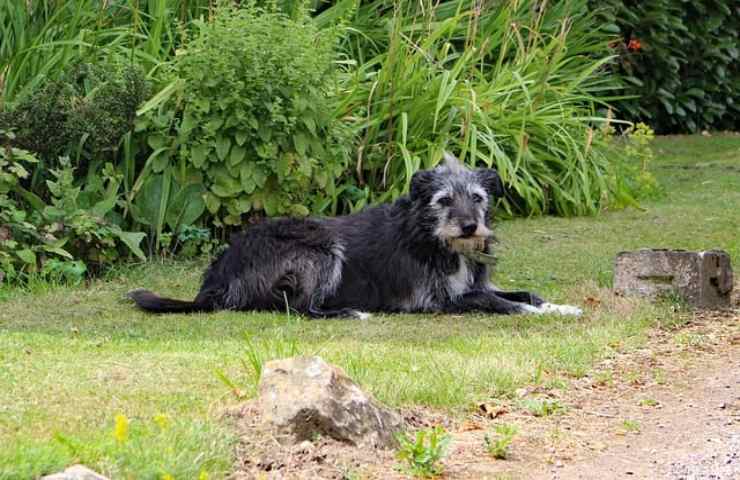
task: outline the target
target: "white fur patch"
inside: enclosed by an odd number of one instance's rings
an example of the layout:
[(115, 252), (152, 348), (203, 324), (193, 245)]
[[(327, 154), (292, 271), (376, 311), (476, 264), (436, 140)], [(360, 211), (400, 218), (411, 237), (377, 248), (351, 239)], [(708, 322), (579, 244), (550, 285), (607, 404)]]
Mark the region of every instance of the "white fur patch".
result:
[(548, 303), (547, 302), (537, 307), (526, 304), (522, 304), (525, 313), (537, 314), (539, 315), (553, 313), (561, 315), (567, 315), (580, 316), (584, 312), (579, 307), (568, 305), (560, 305)]
[(459, 266), (458, 271), (453, 274), (448, 276), (448, 292), (451, 297), (458, 297), (467, 292), (473, 280), (473, 272), (469, 269), (465, 258), (461, 255), (459, 255)]
[(372, 315), (370, 313), (358, 311), (355, 311), (354, 313), (357, 317), (358, 319), (362, 320), (366, 320), (370, 318), (371, 318)]

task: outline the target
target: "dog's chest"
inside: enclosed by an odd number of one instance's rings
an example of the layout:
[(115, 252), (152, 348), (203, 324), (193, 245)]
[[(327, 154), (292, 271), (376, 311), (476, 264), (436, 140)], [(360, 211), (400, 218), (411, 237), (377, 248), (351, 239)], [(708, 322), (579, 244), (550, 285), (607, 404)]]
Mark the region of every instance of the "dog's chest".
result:
[(459, 255), (459, 264), (458, 269), (447, 277), (448, 286), (447, 286), (448, 294), (452, 297), (456, 297), (462, 295), (468, 291), (473, 282), (473, 272), (466, 260), (462, 255)]

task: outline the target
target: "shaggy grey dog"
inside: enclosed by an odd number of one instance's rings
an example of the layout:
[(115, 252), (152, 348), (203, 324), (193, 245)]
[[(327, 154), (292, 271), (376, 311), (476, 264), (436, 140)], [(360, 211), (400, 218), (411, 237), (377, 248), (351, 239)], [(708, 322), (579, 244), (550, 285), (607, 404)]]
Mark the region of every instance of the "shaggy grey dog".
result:
[(128, 294), (142, 309), (159, 313), (225, 310), (284, 310), (289, 308), (312, 317), (365, 317), (367, 312), (431, 312), (454, 313), (479, 312), (503, 314), (556, 312), (577, 315), (582, 312), (577, 307), (550, 304), (528, 291), (504, 292), (490, 284), (488, 266), (464, 256), (460, 246), (470, 239), (482, 252), (490, 253), (489, 203), (503, 193), (501, 181), (495, 169), (467, 169), (453, 156), (445, 153), (445, 163), (432, 170), (419, 171), (412, 177), (409, 194), (392, 203), (369, 208), (356, 214), (334, 218), (280, 219), (268, 220), (232, 237), (230, 246), (208, 267), (199, 293), (193, 301), (167, 299), (145, 290), (134, 290)]

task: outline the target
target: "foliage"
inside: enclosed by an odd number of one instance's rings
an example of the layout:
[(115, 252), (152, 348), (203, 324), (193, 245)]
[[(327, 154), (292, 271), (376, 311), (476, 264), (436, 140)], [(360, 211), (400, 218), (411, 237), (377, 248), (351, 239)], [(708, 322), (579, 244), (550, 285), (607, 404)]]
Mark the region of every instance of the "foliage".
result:
[(148, 130), (148, 143), (157, 156), (149, 159), (156, 174), (174, 166), (180, 171), (192, 171), (201, 176), (208, 189), (205, 202), (209, 212), (228, 225), (241, 225), (243, 214), (262, 210), (268, 215), (305, 215), (326, 210), (330, 205), (334, 182), (345, 170), (349, 139), (334, 119), (332, 109), (332, 35), (319, 33), (311, 23), (303, 19), (295, 21), (279, 13), (242, 5), (241, 9), (223, 7), (217, 11), (212, 22), (197, 22), (198, 33), (175, 58), (170, 74), (174, 78), (169, 98), (157, 105), (158, 98), (141, 109), (146, 113), (138, 128)]
[(492, 438), (487, 433), (484, 438), (486, 449), (490, 455), (497, 459), (506, 459), (508, 456), (508, 450), (518, 430), (515, 425), (507, 424), (500, 424), (495, 427), (495, 432), (496, 436)]
[(523, 407), (536, 417), (543, 417), (561, 413), (565, 408), (558, 400), (540, 399), (527, 399), (522, 402)]
[(620, 173), (615, 171), (601, 139), (593, 136), (593, 129), (608, 119), (596, 116), (597, 95), (606, 95), (613, 85), (604, 68), (610, 61), (607, 32), (595, 27), (595, 20), (583, 0), (549, 3), (538, 10), (534, 2), (510, 0), (480, 10), (459, 2), (419, 4), (411, 2), (397, 5), (379, 0), (359, 9), (354, 18), (365, 36), (373, 40), (360, 49), (345, 44), (346, 51), (361, 63), (356, 71), (348, 73), (343, 117), (351, 120), (361, 139), (357, 152), (358, 198), (351, 206), (354, 210), (369, 202), (389, 200), (405, 192), (416, 169), (433, 166), (440, 160), (443, 148), (453, 152), (470, 164), (496, 166), (511, 192), (503, 205), (508, 213), (572, 215), (594, 213), (615, 198), (633, 194), (620, 189), (626, 184), (607, 181)]
[(139, 246), (145, 235), (144, 233), (123, 231), (121, 227), (115, 223), (115, 215), (108, 216), (116, 205), (119, 197), (119, 188), (121, 181), (111, 164), (107, 163), (100, 173), (89, 174), (84, 189), (74, 184), (74, 169), (70, 166), (67, 157), (60, 159), (61, 169), (50, 170), (55, 179), (46, 182), (52, 196), (51, 203), (43, 209), (43, 218), (60, 229), (59, 233), (69, 240), (65, 243), (68, 250), (75, 257), (97, 265), (101, 265), (115, 261), (119, 257), (120, 247), (124, 246), (141, 260), (147, 259)]
[(630, 206), (640, 207), (634, 198), (649, 199), (654, 199), (662, 194), (663, 190), (650, 169), (655, 156), (651, 148), (651, 144), (655, 137), (654, 132), (649, 126), (641, 122), (624, 130), (621, 134), (617, 134), (613, 126), (607, 122), (598, 132), (610, 149), (611, 160), (617, 174), (612, 181), (623, 183), (621, 190), (632, 192), (634, 196), (626, 196), (614, 199), (613, 206), (618, 207)]
[[(63, 247), (77, 259), (97, 263), (114, 259), (125, 241), (116, 229), (147, 233), (142, 253), (191, 255), (211, 251), (228, 232), (252, 216), (348, 213), (373, 203), (392, 200), (406, 192), (412, 173), (438, 163), (443, 149), (451, 150), (470, 164), (496, 166), (510, 189), (501, 206), (505, 214), (590, 214), (604, 208), (631, 205), (654, 188), (638, 152), (615, 153), (633, 134), (617, 136), (602, 129), (619, 122), (597, 113), (617, 85), (606, 69), (613, 60), (608, 44), (611, 27), (586, 8), (587, 0), (548, 2), (509, 0), (479, 8), (462, 0), (410, 2), (341, 0), (331, 3), (298, 0), (241, 2), (200, 0), (43, 1), (0, 6), (1, 125), (16, 131), (12, 146), (31, 150), (41, 162), (12, 198), (18, 208), (30, 213), (29, 198), (51, 204), (32, 209), (68, 218), (64, 230), (72, 236)], [(80, 187), (79, 198), (53, 196), (50, 187), (59, 182), (59, 154), (69, 156), (72, 176), (64, 179), (67, 192)], [(119, 188), (102, 225), (82, 211), (102, 200), (113, 184)], [(47, 271), (74, 272), (77, 267), (48, 263)], [(158, 92), (151, 98), (150, 81)]]
[(87, 270), (87, 264), (97, 267), (118, 258), (122, 245), (141, 258), (145, 258), (138, 246), (145, 234), (123, 231), (119, 226), (104, 218), (112, 209), (118, 197), (119, 182), (112, 176), (112, 168), (109, 163), (100, 178), (93, 174), (84, 190), (73, 185), (73, 171), (67, 158), (61, 161), (62, 168), (51, 172), (55, 178), (47, 182), (51, 195), (51, 204), (47, 205), (39, 197), (21, 187), (21, 181), (29, 176), (27, 164), (34, 164), (39, 161), (27, 151), (7, 146), (0, 150), (0, 267), (3, 273), (1, 280), (12, 281), (22, 279), (27, 273), (38, 273), (49, 279), (58, 281), (79, 282)]
[(445, 455), (450, 441), (450, 437), (441, 426), (438, 425), (431, 429), (417, 431), (414, 439), (409, 439), (405, 434), (399, 434), (397, 438), (399, 442), (399, 446), (397, 454), (397, 458), (404, 463), (404, 468), (413, 475), (418, 477), (429, 478), (438, 476), (443, 472), (444, 468), (440, 462)]
[(593, 6), (601, 9), (601, 18), (620, 36), (613, 44), (614, 51), (620, 56), (614, 71), (624, 78), (623, 95), (630, 97), (617, 102), (620, 115), (635, 122), (642, 121), (650, 125), (659, 133), (693, 132), (706, 129), (740, 129), (740, 48), (738, 44), (740, 33), (740, 4), (721, 0), (677, 1), (663, 0), (636, 2), (629, 0), (609, 0), (605, 2), (592, 1)]
[(113, 2), (94, 0), (36, 0), (32, 1), (0, 1), (0, 70), (4, 73), (0, 82), (0, 103), (12, 102), (38, 89), (40, 83), (54, 78), (71, 63), (85, 60), (91, 55), (122, 55), (148, 71), (172, 55), (179, 41), (178, 29), (194, 18), (207, 14), (214, 0), (121, 0)]
[(148, 86), (140, 69), (121, 58), (112, 57), (92, 62), (75, 62), (67, 66), (60, 78), (43, 82), (38, 89), (31, 92), (6, 111), (0, 114), (0, 129), (13, 130), (15, 137), (11, 143), (15, 146), (34, 152), (53, 166), (58, 155), (74, 154), (76, 159), (97, 159), (117, 148), (124, 134), (132, 129), (137, 107), (148, 95)]
[(231, 438), (201, 422), (189, 420), (185, 421), (160, 414), (147, 418), (129, 419), (126, 415), (116, 414), (112, 431), (106, 431), (106, 438), (91, 440), (55, 433), (55, 441), (79, 461), (88, 465), (101, 465), (101, 470), (111, 476), (125, 478), (141, 477), (148, 478), (209, 478), (208, 475), (223, 475), (229, 467), (223, 452), (228, 450)]

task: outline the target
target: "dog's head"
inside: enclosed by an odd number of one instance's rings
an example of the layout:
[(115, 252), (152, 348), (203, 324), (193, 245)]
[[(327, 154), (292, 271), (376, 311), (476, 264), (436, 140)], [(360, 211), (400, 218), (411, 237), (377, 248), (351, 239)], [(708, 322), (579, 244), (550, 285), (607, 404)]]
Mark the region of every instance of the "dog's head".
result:
[(412, 177), (410, 189), (410, 200), (418, 205), (424, 212), (426, 218), (433, 222), (433, 234), (442, 241), (448, 244), (458, 239), (487, 238), (492, 235), (488, 227), (488, 213), (490, 202), (495, 198), (503, 195), (503, 186), (500, 178), (495, 169), (489, 168), (469, 169), (452, 155), (445, 153), (445, 163), (433, 169), (419, 171)]

